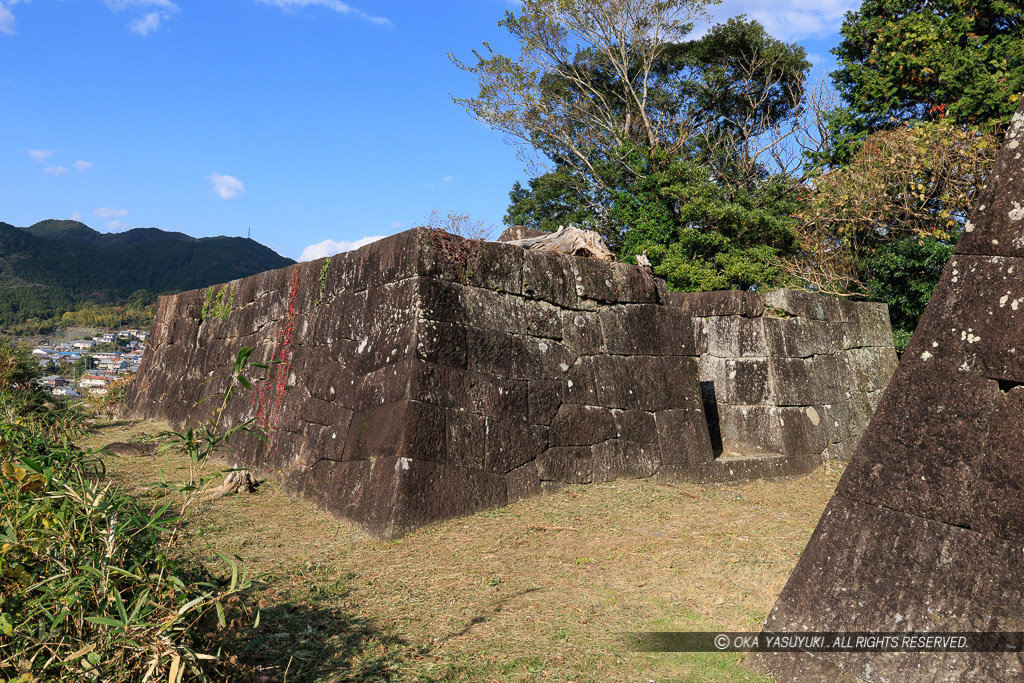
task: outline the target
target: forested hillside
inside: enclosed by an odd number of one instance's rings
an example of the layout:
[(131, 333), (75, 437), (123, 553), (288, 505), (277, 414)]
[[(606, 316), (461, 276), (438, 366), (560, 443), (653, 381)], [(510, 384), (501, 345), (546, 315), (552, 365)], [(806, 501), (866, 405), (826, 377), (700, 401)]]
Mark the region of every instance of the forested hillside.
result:
[(182, 233), (149, 228), (139, 228), (120, 233), (103, 234), (77, 221), (46, 220), (24, 229), (0, 222), (0, 327), (10, 329), (16, 326), (42, 328), (56, 323), (65, 312), (78, 309), (87, 304), (147, 304), (153, 295), (197, 288), (288, 265), (294, 262), (250, 239), (235, 237), (194, 238)]

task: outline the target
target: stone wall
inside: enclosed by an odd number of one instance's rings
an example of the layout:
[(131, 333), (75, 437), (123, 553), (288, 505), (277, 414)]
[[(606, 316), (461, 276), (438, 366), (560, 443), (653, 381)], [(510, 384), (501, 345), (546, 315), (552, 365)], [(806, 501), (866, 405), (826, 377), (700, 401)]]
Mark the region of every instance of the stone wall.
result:
[(670, 302), (693, 316), (695, 337), (700, 355), (698, 372), (715, 455), (722, 462), (759, 455), (760, 474), (768, 475), (772, 455), (784, 474), (808, 470), (825, 459), (846, 459), (852, 453), (897, 364), (886, 306), (878, 303), (857, 303), (791, 290), (779, 290), (763, 295), (740, 291), (669, 295)]
[[(234, 463), (276, 475), (287, 489), (381, 536), (393, 537), (425, 523), (499, 505), (566, 484), (638, 477), (715, 481), (806, 472), (859, 435), (861, 423), (895, 358), (884, 308), (784, 293), (771, 295), (768, 307), (757, 295), (734, 292), (670, 296), (662, 281), (636, 266), (524, 250), (516, 245), (463, 240), (435, 230), (415, 229), (337, 256), (161, 299), (148, 350), (129, 402), (132, 416), (163, 419), (179, 426), (208, 414), (214, 402), (197, 403), (224, 386), (203, 380), (225, 373), (240, 346), (255, 346), (253, 360), (271, 365), (252, 393), (238, 395), (223, 418), (226, 425), (255, 417), (267, 440), (244, 437), (232, 441)], [(716, 452), (711, 435), (720, 433), (723, 452)]]

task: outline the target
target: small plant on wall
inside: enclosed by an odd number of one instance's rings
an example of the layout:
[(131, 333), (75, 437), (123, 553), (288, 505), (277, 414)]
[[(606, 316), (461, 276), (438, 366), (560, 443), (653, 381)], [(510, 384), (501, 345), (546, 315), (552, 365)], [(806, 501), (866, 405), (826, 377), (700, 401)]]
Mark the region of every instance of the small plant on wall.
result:
[(234, 303), (235, 291), (230, 284), (216, 291), (216, 287), (211, 287), (206, 290), (201, 316), (202, 321), (214, 318), (220, 319), (222, 322), (226, 322), (231, 312)]

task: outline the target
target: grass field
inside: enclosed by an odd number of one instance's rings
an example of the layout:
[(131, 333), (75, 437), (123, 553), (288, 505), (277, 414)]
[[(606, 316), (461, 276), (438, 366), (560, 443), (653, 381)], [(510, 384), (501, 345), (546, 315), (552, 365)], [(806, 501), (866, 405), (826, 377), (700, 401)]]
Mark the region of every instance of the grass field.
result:
[[(559, 493), (428, 527), (393, 542), (379, 541), (305, 503), (285, 497), (273, 481), (267, 481), (253, 494), (237, 494), (196, 508), (181, 548), (207, 565), (220, 566), (216, 553), (240, 556), (257, 580), (260, 626), (241, 626), (230, 633), (230, 651), (263, 682), (367, 680), (580, 681), (765, 681), (744, 669), (738, 654), (645, 654), (625, 652), (616, 638), (621, 632), (645, 630), (757, 630), (794, 566), (839, 478), (838, 468), (821, 468), (797, 479), (730, 486), (677, 485), (637, 480), (569, 487)], [(154, 456), (108, 457), (105, 462), (116, 483), (142, 497), (159, 498), (154, 482), (185, 477), (183, 456), (168, 452)], [(142, 421), (101, 424), (84, 445), (91, 447), (158, 434), (162, 426)]]

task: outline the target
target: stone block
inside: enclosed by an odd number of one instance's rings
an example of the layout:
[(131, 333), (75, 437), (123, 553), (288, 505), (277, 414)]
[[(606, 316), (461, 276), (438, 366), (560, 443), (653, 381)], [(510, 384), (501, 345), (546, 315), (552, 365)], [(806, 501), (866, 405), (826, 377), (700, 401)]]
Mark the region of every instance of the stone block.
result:
[(1024, 381), (1024, 278), (1019, 277), (1024, 270), (1024, 259), (1003, 257), (964, 255), (957, 254), (950, 260), (905, 354), (905, 358), (916, 365), (921, 362), (955, 372), (970, 372), (989, 377), (1012, 381)]
[(785, 452), (779, 419), (779, 409), (774, 406), (757, 405), (747, 406), (735, 406), (719, 403), (718, 408), (723, 452), (734, 454), (780, 454)]
[(529, 406), (528, 421), (532, 424), (545, 425), (549, 424), (562, 403), (563, 382), (559, 380), (531, 379), (527, 385)]
[(842, 336), (836, 334), (835, 324), (807, 317), (767, 318), (763, 320), (767, 349), (765, 355), (777, 357), (806, 358), (815, 355), (824, 355), (833, 353), (842, 348), (844, 342)]
[[(393, 466), (400, 477), (394, 501), (394, 522), (386, 537), (391, 538), (402, 535), (422, 526), (436, 521), (465, 515), (506, 504), (508, 499), (505, 476), (471, 469), (441, 465), (433, 462), (400, 458), (395, 461)], [(380, 465), (392, 466), (387, 460)]]
[(606, 408), (591, 406), (584, 406), (565, 403), (560, 406), (550, 424), (550, 442), (552, 446), (578, 446), (591, 445), (609, 439), (615, 438), (617, 432), (616, 423), (611, 411)]
[(468, 344), (465, 326), (420, 319), (415, 325), (414, 352), (415, 357), (428, 361), (448, 365), (459, 368), (466, 368), (468, 364)]
[(885, 388), (895, 371), (899, 361), (894, 348), (890, 347), (862, 347), (864, 348), (852, 349), (846, 354), (853, 372), (857, 388), (864, 392), (874, 392)]
[(837, 299), (800, 290), (781, 289), (765, 293), (763, 299), (766, 310), (785, 316), (794, 316), (823, 321), (836, 321), (843, 320), (843, 311)]
[[(953, 525), (969, 527), (974, 514), (974, 494), (978, 486), (978, 466), (985, 458), (984, 434), (989, 433), (992, 414), (1000, 406), (1003, 395), (996, 381), (968, 374), (961, 375), (953, 385), (943, 374), (924, 368), (915, 369), (915, 382), (900, 381), (910, 368), (900, 367), (860, 444), (857, 457), (850, 463), (837, 489), (838, 494)], [(919, 456), (926, 443), (928, 450), (927, 459)]]
[(579, 357), (566, 374), (563, 383), (562, 402), (585, 405), (599, 405), (598, 395), (594, 369), (595, 357)]
[(470, 469), (485, 470), (485, 462), (487, 427), (487, 418), (460, 408), (450, 408), (445, 410), (447, 432), (446, 437), (446, 447), (447, 451), (446, 462), (451, 465)]
[(612, 481), (619, 478), (646, 478), (654, 476), (658, 471), (661, 464), (660, 450), (657, 444), (640, 443), (618, 439), (613, 439), (592, 446), (592, 482)]
[(616, 426), (616, 437), (621, 440), (645, 444), (656, 444), (658, 440), (657, 427), (653, 413), (639, 410), (611, 410)]
[(513, 470), (506, 475), (507, 495), (509, 503), (523, 499), (536, 496), (543, 493), (536, 460), (532, 460)]
[(698, 403), (697, 407), (664, 410), (655, 413), (655, 417), (662, 464), (698, 464), (712, 461), (713, 455), (707, 424), (702, 408)]
[(611, 354), (634, 355), (696, 355), (696, 347), (693, 337), (693, 325), (688, 315), (674, 308), (649, 304), (636, 304), (604, 308), (599, 313), (606, 351)]
[(529, 406), (526, 382), (506, 379), (443, 365), (421, 361), (410, 361), (409, 395), (414, 399), (446, 407), (461, 408), (483, 415), (491, 417), (528, 415)]
[(547, 302), (528, 299), (520, 299), (522, 306), (523, 322), (519, 331), (528, 336), (548, 338), (558, 340), (562, 340), (562, 322), (563, 310)]
[(444, 463), (447, 456), (445, 411), (438, 406), (416, 401), (403, 401), (373, 407), (353, 414), (346, 441), (343, 460), (365, 460), (379, 458), (412, 458)]
[(539, 478), (543, 481), (550, 481), (564, 483), (591, 483), (593, 479), (593, 454), (591, 446), (565, 446), (549, 448), (536, 459)]
[(512, 418), (487, 418), (486, 429), (486, 443), (485, 470), (496, 473), (505, 474), (534, 459), (547, 448), (546, 433), (533, 430), (529, 424), (524, 421)]
[(695, 319), (694, 333), (701, 339), (698, 343), (706, 354), (722, 358), (763, 357), (769, 355), (766, 343), (765, 329), (770, 320), (761, 318), (750, 318), (739, 316), (721, 316)]
[(604, 351), (604, 338), (598, 313), (591, 312), (570, 310), (561, 312), (562, 336), (565, 345), (578, 355), (591, 355)]
[(731, 316), (735, 315), (753, 318), (760, 317), (764, 311), (764, 304), (761, 296), (754, 292), (738, 290), (702, 292), (691, 293), (673, 292), (668, 294), (668, 304), (678, 308), (690, 315), (696, 317)]
[(984, 455), (975, 461), (974, 468), (977, 474), (977, 481), (973, 493), (970, 527), (978, 532), (1020, 543), (1024, 540), (1024, 458), (1021, 454), (1020, 436), (1024, 431), (1024, 387), (1016, 384), (998, 397), (996, 406), (989, 421), (989, 429), (985, 438)]
[(830, 430), (825, 418), (824, 406), (818, 405), (802, 407), (778, 407), (778, 415), (783, 448), (782, 452), (787, 455), (821, 455), (830, 443)]
[(564, 308), (576, 308), (578, 299), (572, 272), (564, 259), (552, 254), (535, 250), (525, 250), (524, 255), (522, 294), (529, 298), (542, 300)]
[(749, 405), (770, 403), (774, 393), (772, 389), (770, 367), (771, 361), (767, 358), (719, 358), (711, 356), (703, 356), (700, 361), (698, 377), (705, 391), (713, 392), (715, 400), (723, 403)]
[(522, 291), (524, 252), (522, 248), (512, 245), (507, 245), (496, 242), (475, 241), (469, 252), (466, 282), (482, 289), (519, 295)]

